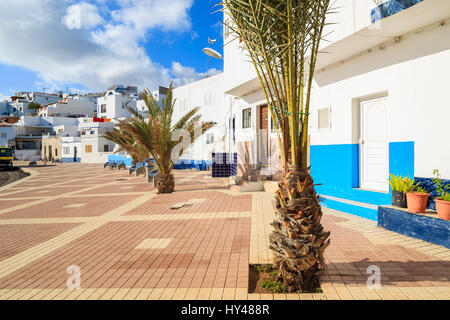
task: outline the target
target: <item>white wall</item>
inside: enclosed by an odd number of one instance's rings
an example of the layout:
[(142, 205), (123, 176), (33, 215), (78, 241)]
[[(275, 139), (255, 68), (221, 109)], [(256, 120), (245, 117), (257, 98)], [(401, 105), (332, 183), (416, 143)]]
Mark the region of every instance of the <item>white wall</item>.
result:
[(43, 108), (39, 112), (39, 116), (44, 117), (59, 116), (57, 117), (71, 116), (71, 115), (75, 116), (82, 115), (90, 117), (94, 116), (95, 107), (95, 103), (85, 100), (75, 100), (69, 99), (64, 103), (56, 103)]
[[(206, 160), (211, 160), (212, 152), (224, 152), (226, 140), (226, 124), (227, 120), (226, 116), (228, 109), (225, 104), (224, 85), (224, 74), (222, 73), (217, 75), (200, 80), (173, 90), (173, 97), (175, 101), (173, 119), (172, 123), (174, 124), (189, 111), (196, 107), (200, 107), (198, 114), (201, 115), (201, 121), (205, 122), (212, 121), (218, 124), (209, 130), (184, 153), (181, 159)], [(214, 144), (206, 144), (207, 134), (214, 135)]]
[[(62, 137), (62, 141), (61, 145), (62, 149), (62, 158), (68, 158), (73, 159), (75, 155), (74, 153), (74, 149), (76, 146), (77, 150), (77, 155), (76, 153), (77, 158), (81, 158), (81, 151), (82, 147), (81, 140), (79, 137)], [(65, 148), (68, 148), (69, 153), (64, 153), (67, 149)]]
[[(389, 97), (388, 130), (389, 140), (393, 142), (404, 141), (415, 141), (415, 176), (431, 177), (434, 168), (439, 168), (444, 178), (450, 178), (450, 134), (448, 127), (450, 116), (450, 92), (448, 88), (450, 81), (450, 25), (417, 34), (382, 50), (374, 50), (316, 75), (316, 86), (313, 99), (314, 103), (311, 119), (312, 145), (358, 143), (358, 136), (352, 130), (352, 105), (355, 99), (386, 92)], [(317, 109), (331, 106), (331, 130), (319, 132), (317, 128)]]
[(14, 126), (4, 126), (0, 125), (0, 146), (8, 146), (9, 144), (9, 140), (13, 140), (14, 138)]
[[(124, 96), (121, 94), (110, 94), (112, 95), (107, 95), (103, 97), (98, 98), (97, 103), (97, 116), (106, 118), (111, 119), (127, 118), (131, 116), (130, 112), (128, 111), (128, 107), (136, 109), (137, 100), (132, 98), (128, 96)], [(106, 105), (106, 112), (102, 112), (102, 105)]]

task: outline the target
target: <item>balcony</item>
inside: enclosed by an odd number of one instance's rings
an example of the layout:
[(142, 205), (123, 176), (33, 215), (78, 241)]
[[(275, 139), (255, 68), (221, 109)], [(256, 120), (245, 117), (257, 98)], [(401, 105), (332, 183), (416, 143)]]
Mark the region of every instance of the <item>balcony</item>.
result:
[(384, 3), (375, 8), (371, 12), (371, 22), (374, 23), (380, 20), (393, 15), (401, 11), (409, 8), (424, 0), (391, 0)]

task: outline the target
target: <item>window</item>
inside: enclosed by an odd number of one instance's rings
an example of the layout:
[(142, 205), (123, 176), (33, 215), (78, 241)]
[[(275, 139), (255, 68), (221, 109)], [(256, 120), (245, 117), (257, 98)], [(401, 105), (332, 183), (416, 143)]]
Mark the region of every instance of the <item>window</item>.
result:
[(251, 121), (252, 123), (251, 114), (251, 108), (247, 108), (242, 111), (242, 129), (251, 128)]
[(7, 138), (7, 134), (5, 133), (1, 133), (1, 137), (2, 139), (6, 139)]
[(107, 104), (102, 104), (101, 107), (101, 113), (106, 113), (107, 112), (106, 105)]
[(204, 94), (204, 105), (206, 106), (215, 104), (214, 103), (214, 96), (212, 92), (207, 92), (209, 93)]
[(92, 153), (92, 145), (85, 145), (85, 152), (88, 153)]
[(318, 129), (326, 129), (330, 128), (331, 125), (330, 120), (330, 108), (323, 108), (318, 110)]
[(213, 144), (214, 142), (214, 134), (207, 134), (207, 136), (206, 143), (209, 144)]
[(110, 145), (106, 144), (104, 146), (104, 152), (109, 152), (109, 146)]
[(58, 156), (58, 149), (55, 148), (55, 156)]
[(68, 147), (64, 147), (63, 149), (63, 153), (67, 155), (68, 154), (70, 154), (70, 148)]
[(95, 133), (95, 131), (90, 131), (90, 135), (94, 135)]

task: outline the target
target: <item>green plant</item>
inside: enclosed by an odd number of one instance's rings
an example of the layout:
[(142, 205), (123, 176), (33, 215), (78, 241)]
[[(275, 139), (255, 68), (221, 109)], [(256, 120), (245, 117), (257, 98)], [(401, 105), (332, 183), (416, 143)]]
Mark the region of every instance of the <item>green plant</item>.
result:
[(258, 272), (269, 273), (272, 271), (273, 267), (273, 266), (268, 264), (266, 265), (258, 265), (255, 267)]
[(450, 184), (446, 184), (442, 181), (439, 169), (434, 169), (432, 174), (436, 177), (433, 180), (434, 184), (435, 184), (438, 197), (438, 199), (446, 201), (450, 201), (450, 191), (449, 193), (450, 188)]
[(401, 175), (397, 176), (393, 174), (390, 174), (390, 178), (388, 179), (390, 186), (393, 191), (404, 192), (412, 192), (417, 184), (418, 183), (414, 184), (415, 179), (411, 179), (411, 177), (410, 176), (406, 177), (402, 177)]
[(429, 192), (426, 190), (418, 183), (419, 184), (414, 185), (414, 188), (413, 186), (412, 192), (423, 193), (425, 194)]
[(270, 237), (270, 248), (274, 253), (274, 268), (280, 270), (280, 277), (289, 292), (304, 291), (311, 289), (317, 284), (319, 272), (325, 268), (324, 251), (330, 243), (330, 232), (325, 232), (320, 220), (323, 215), (308, 165), (308, 128), (314, 76), (324, 29), (327, 24), (326, 19), (331, 10), (331, 0), (223, 0), (221, 4), (226, 17), (225, 23), (235, 38), (240, 40), (243, 48), (252, 62), (268, 106), (279, 146), (283, 172), (276, 195), (277, 211), (273, 224), (274, 230)]
[[(174, 125), (172, 122), (172, 117), (174, 110), (173, 89), (173, 84), (171, 83), (161, 107), (148, 89), (142, 95), (148, 111), (148, 116), (145, 117), (133, 108), (127, 108), (134, 116), (119, 124), (120, 132), (125, 135), (129, 136), (143, 150), (152, 157), (158, 170), (156, 178), (156, 186), (159, 193), (173, 193), (175, 184), (173, 169), (178, 159), (188, 147), (204, 134), (205, 132), (216, 124), (215, 122), (200, 122), (201, 115), (197, 114), (200, 108), (194, 108), (183, 116)], [(178, 156), (177, 160), (173, 155)]]
[(271, 272), (267, 272), (265, 273), (269, 273), (269, 278), (261, 282), (261, 287), (262, 287), (272, 292), (277, 293), (283, 293), (287, 292), (287, 289), (279, 275), (279, 271), (273, 271)]

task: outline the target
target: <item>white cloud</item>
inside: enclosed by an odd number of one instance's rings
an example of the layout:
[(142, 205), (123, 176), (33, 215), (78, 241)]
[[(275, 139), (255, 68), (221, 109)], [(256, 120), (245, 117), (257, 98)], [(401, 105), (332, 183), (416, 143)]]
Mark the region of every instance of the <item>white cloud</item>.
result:
[[(96, 5), (83, 1), (75, 3), (71, 0), (2, 0), (2, 9), (0, 13), (0, 43), (5, 44), (0, 51), (0, 63), (20, 66), (36, 72), (42, 80), (51, 87), (65, 87), (65, 83), (79, 83), (94, 91), (101, 91), (113, 84), (137, 85), (141, 88), (155, 88), (159, 85), (166, 85), (175, 77), (178, 85), (200, 78), (193, 68), (185, 67), (175, 63), (170, 70), (151, 60), (141, 45), (147, 31), (156, 28), (168, 31), (172, 30), (190, 32), (191, 23), (188, 12), (194, 0), (116, 0), (117, 10), (110, 12), (106, 5), (107, 0), (96, 0)], [(78, 11), (81, 15), (80, 28), (76, 26)]]
[(0, 92), (0, 102), (3, 102), (5, 100), (9, 100), (10, 98), (10, 96), (8, 96)]
[[(205, 77), (207, 73), (197, 73), (194, 68), (181, 65), (179, 62), (172, 62), (171, 74), (177, 79), (174, 81), (174, 85), (177, 86), (183, 85), (187, 83), (193, 82)], [(220, 71), (214, 68), (208, 70), (208, 76), (212, 76), (216, 74), (220, 73)]]

